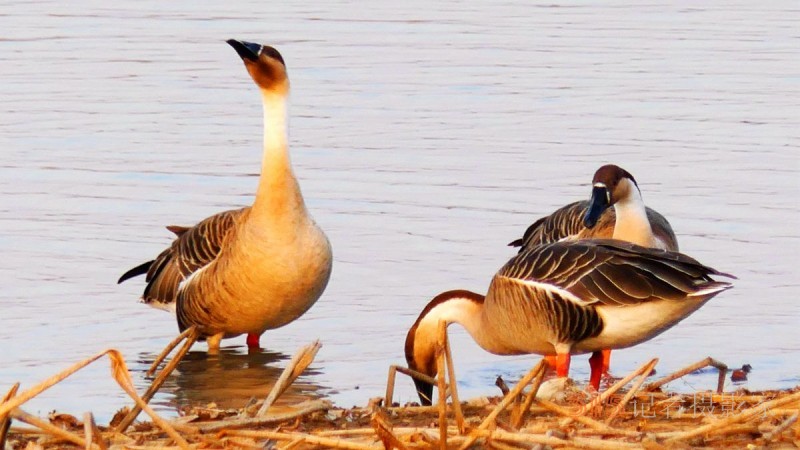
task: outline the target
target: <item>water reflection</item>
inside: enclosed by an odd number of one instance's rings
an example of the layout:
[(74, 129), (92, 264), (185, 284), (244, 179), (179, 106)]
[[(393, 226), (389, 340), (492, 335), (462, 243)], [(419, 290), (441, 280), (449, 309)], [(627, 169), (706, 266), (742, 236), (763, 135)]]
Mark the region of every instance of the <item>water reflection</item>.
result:
[[(221, 348), (219, 355), (210, 355), (205, 350), (189, 352), (179, 364), (160, 390), (161, 399), (158, 404), (175, 408), (191, 405), (205, 405), (212, 402), (221, 408), (241, 408), (252, 398), (264, 400), (269, 393), (289, 360), (288, 354), (261, 349), (248, 349), (244, 351), (237, 347)], [(306, 399), (320, 397), (324, 388), (309, 381), (320, 372), (312, 366), (282, 394), (277, 404), (293, 404)], [(142, 353), (138, 362), (139, 367), (148, 367), (156, 357), (156, 353)]]

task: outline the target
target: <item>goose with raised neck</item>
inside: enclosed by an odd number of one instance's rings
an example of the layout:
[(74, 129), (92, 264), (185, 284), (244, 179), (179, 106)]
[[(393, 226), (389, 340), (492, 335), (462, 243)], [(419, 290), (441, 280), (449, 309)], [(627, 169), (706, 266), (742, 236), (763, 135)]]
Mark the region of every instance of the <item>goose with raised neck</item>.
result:
[(327, 285), (332, 270), (332, 252), (328, 239), (308, 213), (291, 165), (288, 148), (287, 108), (289, 82), (284, 59), (274, 47), (232, 39), (227, 41), (241, 58), (248, 72), (260, 91), (264, 116), (263, 152), (261, 174), (253, 206), (217, 213), (190, 227), (171, 226), (167, 228), (177, 235), (172, 244), (154, 259), (137, 266), (122, 275), (119, 282), (145, 273), (147, 283), (141, 301), (155, 307), (175, 311), (180, 330), (195, 325), (207, 340), (210, 353), (218, 351), (221, 339), (246, 334), (248, 347), (259, 347), (260, 337), (265, 331), (286, 325), (304, 314), (319, 298)]

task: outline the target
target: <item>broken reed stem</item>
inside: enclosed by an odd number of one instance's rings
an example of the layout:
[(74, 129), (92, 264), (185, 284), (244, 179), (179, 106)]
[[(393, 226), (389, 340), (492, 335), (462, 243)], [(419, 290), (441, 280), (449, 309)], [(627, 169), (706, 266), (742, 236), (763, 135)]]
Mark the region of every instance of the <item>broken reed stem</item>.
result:
[(167, 345), (155, 359), (146, 373), (146, 376), (151, 377), (153, 375), (160, 364), (172, 351), (175, 347), (193, 331), (193, 327), (189, 327), (181, 333)]
[(330, 409), (332, 406), (329, 400), (317, 400), (308, 403), (308, 405), (300, 410), (282, 414), (263, 417), (248, 418), (242, 419), (234, 419), (225, 421), (197, 424), (196, 426), (200, 431), (205, 432), (217, 431), (225, 429), (232, 429), (250, 426), (260, 426), (283, 422), (301, 417), (314, 412)]
[(613, 385), (597, 397), (579, 409), (576, 413), (576, 415), (584, 415), (600, 404), (604, 402), (612, 395), (631, 381), (635, 377), (644, 372), (647, 367), (653, 366), (658, 362), (658, 358), (655, 358), (641, 366)]
[(610, 424), (623, 409), (640, 388), (646, 379), (652, 372), (658, 362), (658, 358), (652, 360), (649, 364), (645, 366), (640, 375), (639, 378), (625, 395), (605, 421), (606, 424)]
[(591, 438), (575, 437), (568, 439), (562, 439), (557, 437), (540, 434), (535, 434), (520, 432), (510, 432), (503, 430), (497, 429), (495, 430), (482, 430), (478, 433), (485, 437), (523, 444), (529, 444), (533, 443), (560, 447), (567, 446), (571, 448), (586, 449), (608, 450), (625, 449), (639, 449), (643, 448), (641, 445), (617, 441), (607, 441), (597, 438)]
[(699, 427), (689, 431), (676, 434), (666, 441), (667, 444), (689, 439), (693, 437), (710, 433), (737, 423), (746, 421), (760, 414), (766, 415), (766, 412), (772, 408), (776, 408), (800, 400), (800, 392), (796, 392), (792, 394), (782, 398), (769, 401), (741, 411), (737, 414), (731, 416)]
[(256, 417), (265, 417), (268, 410), (277, 399), (312, 362), (322, 345), (319, 340), (316, 340), (297, 351), (291, 359), (283, 371), (260, 408), (256, 414)]
[(383, 406), (387, 408), (392, 406), (393, 402), (393, 395), (396, 382), (397, 365), (391, 365), (388, 372), (386, 390), (384, 398), (384, 402)]
[[(187, 330), (187, 331), (184, 344), (166, 366), (161, 371), (141, 398), (145, 404), (152, 398), (178, 364), (188, 352), (199, 337), (199, 333), (194, 325)], [(138, 416), (142, 409), (137, 403), (116, 427), (115, 431), (123, 434)]]
[(393, 394), (396, 382), (396, 371), (415, 379), (421, 380), (433, 385), (437, 384), (436, 379), (420, 372), (401, 366), (395, 365), (391, 365), (387, 379), (387, 383), (386, 396), (384, 400), (384, 408), (391, 408), (393, 401)]
[(512, 427), (517, 429), (524, 423), (525, 417), (528, 413), (532, 404), (535, 399), (539, 389), (541, 386), (546, 370), (540, 370), (533, 382), (531, 389), (520, 409), (517, 410), (516, 416), (512, 421)]
[(68, 368), (30, 388), (18, 395), (0, 404), (0, 417), (3, 417), (13, 410), (71, 375), (82, 368), (90, 364), (105, 355), (109, 350), (105, 350), (93, 356), (74, 364)]
[[(136, 393), (128, 370), (121, 353), (114, 349), (107, 349), (70, 367), (58, 374), (45, 380), (32, 388), (27, 390), (18, 396), (12, 398), (0, 405), (0, 417), (11, 412), (11, 415), (19, 420), (35, 422), (37, 426), (43, 424), (42, 429), (51, 430), (49, 423), (44, 422), (17, 409), (20, 405), (61, 381), (82, 368), (105, 355), (109, 357), (111, 363), (112, 375), (121, 388), (133, 398), (139, 408), (145, 409), (156, 424), (160, 426), (182, 447), (188, 448), (188, 443), (171, 427), (144, 403)], [(70, 441), (78, 444), (85, 447), (85, 443), (82, 438), (79, 443), (73, 439)]]
[(78, 435), (67, 431), (61, 428), (19, 409), (15, 409), (10, 414), (12, 418), (36, 427), (55, 437), (72, 443), (85, 448), (93, 448), (91, 442), (87, 442), (85, 439)]
[(779, 436), (782, 433), (798, 420), (798, 414), (800, 413), (796, 412), (781, 423), (773, 430), (763, 435), (763, 439), (768, 442)]
[[(150, 408), (146, 401), (138, 395), (123, 357), (119, 351), (111, 349), (107, 352), (111, 362), (112, 376), (122, 389), (133, 399), (136, 404), (136, 409), (143, 410), (149, 415), (153, 422), (160, 428), (182, 448), (189, 449), (189, 444), (173, 427)], [(187, 338), (186, 347), (190, 347), (194, 342), (198, 333), (193, 333)], [(167, 367), (173, 364), (172, 360)], [(160, 373), (159, 378), (164, 375)], [(131, 416), (130, 412), (126, 418)], [(184, 351), (183, 347), (180, 351)], [(182, 357), (181, 353), (178, 354)]]
[(636, 431), (632, 431), (617, 429), (598, 421), (582, 415), (576, 416), (574, 411), (544, 399), (535, 399), (535, 402), (542, 406), (542, 407), (566, 418), (576, 421), (604, 434), (609, 434), (620, 435), (630, 437), (640, 437), (643, 433)]
[(261, 430), (257, 431), (245, 430), (222, 430), (217, 437), (234, 436), (276, 440), (285, 441), (293, 441), (299, 439), (303, 439), (304, 443), (338, 449), (357, 450), (378, 450), (383, 449), (383, 445), (372, 445), (352, 442), (344, 440), (322, 437), (309, 434), (297, 433), (290, 433)]
[(377, 409), (375, 413), (373, 413), (370, 422), (376, 435), (382, 442), (385, 449), (407, 450), (407, 448), (394, 432), (392, 426), (381, 409)]
[[(495, 420), (500, 413), (513, 402), (522, 391), (539, 373), (545, 371), (546, 363), (543, 358), (539, 363), (530, 370), (514, 387), (481, 423), (476, 429), (476, 431), (487, 429), (491, 423)], [(464, 443), (458, 449), (465, 450), (471, 446), (481, 435), (472, 431)]]
[(107, 450), (108, 448), (100, 430), (97, 426), (93, 414), (87, 411), (84, 415), (84, 429), (86, 444), (86, 450), (90, 450), (90, 445), (93, 441), (102, 450)]
[(452, 354), (447, 333), (447, 324), (441, 321), (439, 327), (439, 339), (443, 344), (445, 355), (451, 399), (455, 418), (460, 434), (464, 434), (465, 430), (465, 421), (457, 390), (457, 383), (452, 355)]
[[(7, 413), (0, 416), (0, 450), (5, 449), (5, 443), (7, 434), (11, 424), (11, 421)], [(0, 403), (1, 404), (9, 400), (16, 395), (17, 392), (20, 385), (19, 381), (12, 386), (12, 387), (5, 395)]]
[[(439, 402), (438, 400), (439, 412), (439, 446), (441, 450), (447, 450), (447, 411), (446, 407), (447, 393), (445, 365), (445, 352), (443, 342), (439, 340), (436, 347), (437, 381), (438, 392)], [(438, 327), (439, 336), (446, 332), (447, 323), (439, 320)]]
[(688, 366), (649, 384), (644, 389), (644, 391), (651, 391), (656, 389), (665, 384), (698, 370), (708, 366), (713, 366), (719, 370), (719, 375), (717, 389), (717, 393), (719, 394), (723, 392), (725, 378), (728, 369), (726, 365), (710, 357), (706, 357), (706, 358)]

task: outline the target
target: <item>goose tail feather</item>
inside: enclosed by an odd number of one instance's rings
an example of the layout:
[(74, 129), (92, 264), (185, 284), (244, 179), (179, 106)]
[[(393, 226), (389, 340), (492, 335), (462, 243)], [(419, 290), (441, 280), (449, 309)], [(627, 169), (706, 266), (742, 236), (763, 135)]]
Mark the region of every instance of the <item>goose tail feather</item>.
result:
[(150, 260), (135, 267), (129, 270), (122, 275), (119, 279), (117, 283), (119, 284), (131, 278), (147, 273), (150, 267), (156, 260)]

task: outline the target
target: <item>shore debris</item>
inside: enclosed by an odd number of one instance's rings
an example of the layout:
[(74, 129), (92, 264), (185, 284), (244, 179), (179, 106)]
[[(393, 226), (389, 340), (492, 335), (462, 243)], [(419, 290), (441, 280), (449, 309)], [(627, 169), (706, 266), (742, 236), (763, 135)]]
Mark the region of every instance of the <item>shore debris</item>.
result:
[[(312, 362), (321, 345), (318, 340), (300, 350), (289, 362), (267, 398), (238, 410), (221, 412), (201, 405), (186, 409), (183, 416), (170, 421), (161, 417), (146, 404), (198, 337), (194, 330), (181, 335), (159, 359), (165, 358), (184, 339), (184, 345), (160, 373), (142, 397), (137, 394), (122, 356), (116, 349), (105, 350), (20, 393), (16, 384), (0, 401), (0, 449), (81, 448), (102, 450), (124, 448), (271, 448), (294, 449), (325, 448), (364, 450), (383, 449), (465, 449), (474, 448), (519, 449), (573, 448), (588, 449), (735, 448), (800, 448), (800, 386), (782, 391), (749, 392), (743, 389), (724, 393), (719, 385), (716, 390), (682, 394), (661, 391), (665, 384), (708, 365), (718, 368), (723, 381), (728, 367), (710, 357), (649, 384), (643, 384), (659, 361), (653, 358), (598, 395), (564, 383), (566, 395), (545, 397), (537, 395), (545, 379), (546, 363), (542, 360), (501, 396), (460, 402), (456, 386), (455, 371), (446, 334), (440, 327), (440, 344), (437, 350), (438, 377), (430, 380), (439, 388), (438, 404), (427, 407), (410, 404), (401, 407), (391, 404), (397, 372), (414, 377), (421, 375), (397, 365), (390, 368), (385, 397), (373, 399), (366, 407), (338, 408), (326, 400), (306, 400), (290, 407), (273, 405), (280, 396)], [(84, 414), (81, 420), (67, 414), (54, 414), (46, 420), (22, 411), (24, 403), (105, 355), (110, 359), (112, 376), (135, 404), (118, 415), (109, 426), (97, 426), (91, 413)], [(133, 422), (141, 410), (151, 418), (148, 422)], [(13, 425), (14, 421), (30, 425), (24, 427)]]

